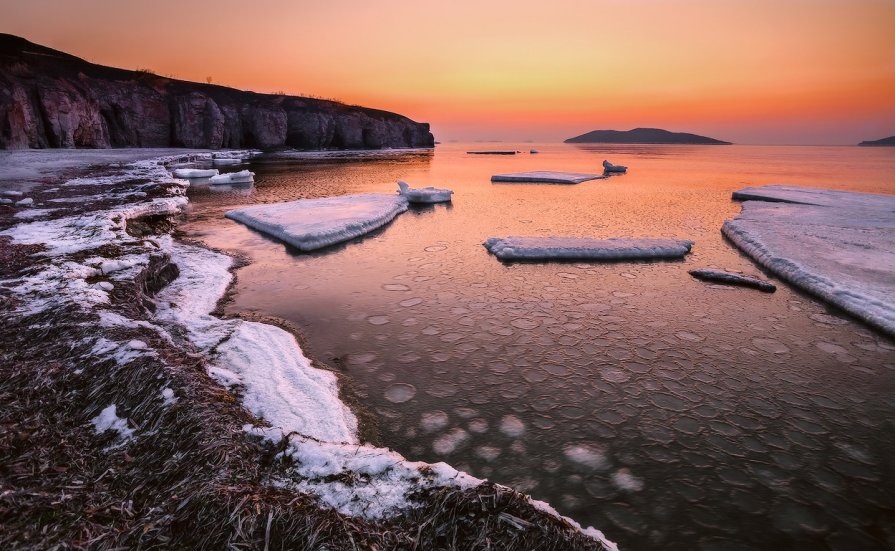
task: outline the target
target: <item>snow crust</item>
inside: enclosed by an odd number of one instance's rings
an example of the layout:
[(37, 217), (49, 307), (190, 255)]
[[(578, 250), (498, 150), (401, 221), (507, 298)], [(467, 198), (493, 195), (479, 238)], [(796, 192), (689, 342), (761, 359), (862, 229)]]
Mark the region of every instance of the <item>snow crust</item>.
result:
[(405, 181), (398, 181), (399, 191), (397, 192), (411, 203), (422, 203), (427, 204), (434, 203), (447, 202), (451, 201), (452, 190), (441, 188), (428, 187), (424, 188), (411, 188)]
[[(746, 200), (740, 214), (733, 220), (725, 221), (722, 231), (733, 243), (761, 265), (782, 279), (837, 306), (889, 335), (895, 335), (895, 197), (784, 186), (769, 186), (770, 189), (750, 188), (734, 195), (741, 197), (770, 197), (774, 202)], [(800, 203), (783, 202), (796, 200)]]
[(370, 193), (317, 199), (309, 199), (266, 205), (259, 205), (228, 211), (225, 216), (287, 243), (303, 251), (314, 250), (352, 239), (370, 232), (386, 224), (409, 207), (407, 200), (400, 196), (385, 194)]
[(576, 184), (586, 181), (607, 178), (603, 175), (579, 173), (548, 171), (533, 171), (526, 172), (502, 174), (492, 175), (491, 182), (543, 183)]
[(694, 242), (686, 240), (647, 238), (618, 238), (600, 239), (569, 237), (507, 237), (503, 238), (491, 237), (484, 242), (485, 247), (501, 260), (591, 260), (604, 261), (681, 258), (690, 251)]

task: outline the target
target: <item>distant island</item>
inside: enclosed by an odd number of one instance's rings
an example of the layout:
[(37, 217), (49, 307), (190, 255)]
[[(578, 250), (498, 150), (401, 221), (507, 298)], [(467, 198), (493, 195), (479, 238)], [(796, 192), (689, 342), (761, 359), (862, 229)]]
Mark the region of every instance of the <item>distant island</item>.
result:
[(869, 141), (863, 141), (857, 145), (861, 146), (895, 146), (895, 136), (890, 136), (882, 139)]
[(629, 131), (605, 130), (597, 130), (565, 140), (564, 143), (605, 143), (628, 144), (689, 144), (712, 145), (728, 145), (732, 143), (703, 136), (687, 133), (678, 133), (656, 128), (636, 128)]

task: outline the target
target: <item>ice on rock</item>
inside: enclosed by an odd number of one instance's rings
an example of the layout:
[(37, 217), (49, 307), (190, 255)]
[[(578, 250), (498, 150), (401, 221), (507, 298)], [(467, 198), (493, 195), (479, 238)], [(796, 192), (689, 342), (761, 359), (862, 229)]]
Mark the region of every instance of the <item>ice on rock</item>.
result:
[(491, 237), (484, 242), (484, 246), (493, 254), (503, 261), (524, 260), (583, 260), (606, 261), (657, 259), (677, 259), (687, 254), (693, 245), (693, 241), (672, 239), (646, 238), (617, 238), (601, 239), (570, 237), (507, 237), (503, 238)]
[(248, 170), (244, 170), (237, 172), (220, 174), (212, 176), (208, 179), (208, 183), (212, 185), (229, 184), (244, 184), (253, 183), (255, 174)]
[(566, 184), (576, 184), (591, 180), (601, 179), (605, 179), (606, 176), (597, 174), (577, 173), (550, 171), (533, 171), (526, 172), (502, 174), (492, 175), (491, 182), (516, 183), (543, 183)]
[(604, 160), (602, 164), (603, 168), (604, 168), (604, 172), (609, 173), (625, 173), (627, 170), (627, 166), (615, 165), (607, 160)]
[(399, 191), (397, 192), (411, 203), (416, 203), (427, 204), (445, 202), (451, 201), (452, 190), (441, 188), (428, 187), (422, 188), (411, 188), (405, 181), (398, 181)]
[(289, 202), (247, 207), (226, 212), (226, 217), (281, 240), (303, 251), (310, 251), (352, 239), (370, 232), (386, 224), (409, 207), (406, 198), (395, 195), (370, 193), (317, 199), (306, 199)]
[(733, 220), (725, 221), (721, 232), (758, 263), (782, 279), (837, 306), (889, 335), (895, 335), (895, 203), (895, 197), (869, 194), (784, 186), (768, 186), (761, 188), (748, 188), (735, 193), (734, 198), (763, 199), (744, 202), (741, 213)]

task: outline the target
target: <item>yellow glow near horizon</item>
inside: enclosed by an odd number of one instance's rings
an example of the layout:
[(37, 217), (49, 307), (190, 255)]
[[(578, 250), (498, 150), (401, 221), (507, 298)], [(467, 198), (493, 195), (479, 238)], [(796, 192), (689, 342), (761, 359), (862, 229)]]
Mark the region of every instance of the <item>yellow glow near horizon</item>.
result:
[(746, 143), (848, 143), (895, 134), (895, 3), (891, 0), (725, 0), (553, 0), (428, 1), (382, 0), (377, 2), (261, 0), (251, 4), (239, 1), (158, 0), (149, 2), (31, 0), (28, 4), (0, 0), (1, 29), (99, 63), (129, 68), (144, 67), (182, 78), (262, 91), (317, 95), (402, 113), (414, 119), (431, 122), (437, 139), (517, 139), (556, 140), (599, 128), (663, 127)]

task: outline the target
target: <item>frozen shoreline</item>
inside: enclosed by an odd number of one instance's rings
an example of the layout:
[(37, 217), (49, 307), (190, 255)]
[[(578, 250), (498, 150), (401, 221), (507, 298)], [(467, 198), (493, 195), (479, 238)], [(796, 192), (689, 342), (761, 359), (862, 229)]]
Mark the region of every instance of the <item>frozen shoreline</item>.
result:
[[(274, 326), (234, 319), (224, 320), (209, 315), (231, 281), (230, 257), (206, 249), (176, 242), (166, 233), (148, 239), (131, 233), (128, 223), (138, 219), (178, 215), (187, 202), (184, 182), (171, 179), (164, 165), (178, 157), (136, 160), (119, 175), (77, 178), (76, 185), (115, 185), (141, 179), (167, 188), (168, 195), (154, 198), (138, 190), (113, 208), (64, 216), (49, 212), (9, 227), (0, 234), (16, 245), (43, 246), (40, 256), (49, 260), (44, 270), (25, 278), (2, 280), (2, 287), (18, 299), (12, 315), (27, 316), (68, 306), (99, 314), (103, 328), (137, 330), (175, 344), (185, 339), (209, 360), (208, 373), (226, 387), (240, 388), (243, 406), (275, 426), (245, 425), (243, 431), (277, 444), (286, 443), (278, 459), (294, 461), (289, 477), (270, 481), (273, 486), (312, 494), (340, 513), (372, 520), (389, 518), (409, 507), (417, 507), (413, 496), (424, 488), (453, 487), (462, 490), (476, 487), (483, 482), (442, 463), (410, 462), (390, 450), (359, 444), (356, 417), (339, 399), (334, 374), (312, 367), (291, 335)], [(108, 309), (117, 286), (127, 286), (162, 256), (177, 264), (180, 274), (154, 298), (156, 313), (148, 319), (129, 318)], [(92, 354), (123, 366), (138, 359), (158, 356), (151, 339), (116, 342), (101, 328), (93, 339)], [(616, 548), (595, 529), (582, 530), (574, 521), (561, 517), (547, 505), (529, 501), (533, 507), (562, 523), (570, 525), (608, 549)], [(95, 422), (96, 427), (121, 427), (128, 445), (144, 436), (138, 421), (129, 429), (127, 416), (119, 407), (113, 424)], [(111, 246), (125, 248), (112, 259), (96, 254), (83, 259), (81, 254)], [(178, 400), (174, 392), (160, 393), (166, 405)], [(355, 479), (351, 485), (339, 480), (347, 474)], [(116, 412), (114, 403), (102, 411)]]

